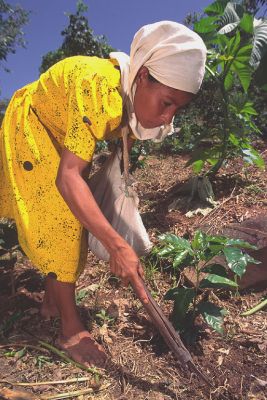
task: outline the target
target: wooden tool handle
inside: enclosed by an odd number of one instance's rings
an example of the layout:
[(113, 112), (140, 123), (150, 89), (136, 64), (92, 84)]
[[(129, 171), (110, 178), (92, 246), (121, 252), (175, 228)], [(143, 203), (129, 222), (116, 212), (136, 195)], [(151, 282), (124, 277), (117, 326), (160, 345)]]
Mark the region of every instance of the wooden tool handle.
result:
[(149, 303), (142, 303), (144, 307), (151, 319), (153, 323), (159, 331), (167, 345), (174, 354), (181, 365), (186, 365), (191, 371), (196, 373), (207, 385), (212, 386), (212, 384), (208, 378), (195, 365), (189, 352), (184, 345), (180, 338), (179, 334), (175, 330), (170, 322), (166, 317), (161, 309), (152, 296), (150, 292), (143, 281), (143, 286), (149, 300)]

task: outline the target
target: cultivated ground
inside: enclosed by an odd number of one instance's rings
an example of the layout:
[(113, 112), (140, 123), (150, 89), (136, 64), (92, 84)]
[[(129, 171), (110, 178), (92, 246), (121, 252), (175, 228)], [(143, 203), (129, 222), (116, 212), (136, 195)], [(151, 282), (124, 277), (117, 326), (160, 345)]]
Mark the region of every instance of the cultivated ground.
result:
[[(185, 399), (190, 400), (211, 399), (264, 400), (267, 392), (266, 380), (267, 374), (266, 362), (267, 328), (266, 311), (261, 311), (249, 317), (241, 317), (240, 313), (254, 305), (265, 295), (267, 291), (251, 289), (242, 291), (238, 294), (224, 291), (217, 295), (211, 294), (213, 302), (230, 310), (226, 319), (224, 337), (214, 332), (201, 320), (197, 321), (198, 341), (188, 347), (194, 361), (213, 383), (214, 387), (210, 389), (176, 361), (151, 323), (140, 303), (129, 289), (122, 288), (117, 280), (110, 276), (107, 264), (98, 261), (89, 253), (87, 267), (78, 282), (77, 301), (84, 322), (106, 349), (111, 358), (110, 367), (95, 379), (91, 374), (67, 362), (46, 348), (43, 342), (53, 345), (57, 335), (59, 322), (55, 320), (51, 322), (42, 321), (39, 315), (39, 309), (43, 294), (43, 280), (27, 258), (20, 255), (14, 270), (0, 264), (0, 399), (49, 399), (64, 398), (83, 399), (150, 400)], [(252, 166), (244, 168), (239, 160), (235, 160), (222, 169), (213, 184), (218, 205), (208, 216), (195, 215), (191, 218), (186, 217), (188, 201), (186, 197), (180, 197), (176, 210), (168, 211), (168, 206), (177, 196), (177, 191), (190, 176), (190, 169), (185, 167), (186, 155), (164, 156), (153, 155), (147, 159), (145, 168), (135, 172), (143, 219), (153, 242), (157, 242), (158, 234), (166, 231), (190, 237), (198, 227), (203, 226), (217, 230), (233, 222), (241, 222), (246, 219), (266, 213), (267, 208), (266, 187), (267, 180), (265, 172)], [(173, 304), (163, 300), (164, 294), (174, 284), (176, 277), (147, 257), (145, 261), (147, 283), (155, 298), (168, 316)], [(260, 153), (267, 160), (266, 145), (260, 144)], [(27, 383), (28, 386), (20, 386), (15, 383)], [(75, 381), (67, 382), (74, 377)]]

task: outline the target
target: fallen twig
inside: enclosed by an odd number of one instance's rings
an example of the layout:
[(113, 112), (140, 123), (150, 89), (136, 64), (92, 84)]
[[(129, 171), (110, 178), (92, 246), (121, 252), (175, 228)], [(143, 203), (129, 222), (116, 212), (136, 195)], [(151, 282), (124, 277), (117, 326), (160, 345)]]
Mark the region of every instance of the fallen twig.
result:
[(46, 385), (68, 384), (71, 383), (85, 382), (91, 380), (89, 379), (93, 379), (90, 377), (76, 377), (78, 378), (73, 378), (64, 380), (52, 381), (30, 382), (13, 382), (6, 380), (0, 380), (0, 383), (3, 384), (7, 384), (13, 386), (18, 386), (25, 387), (29, 386), (32, 387)]
[(248, 316), (253, 314), (262, 309), (266, 306), (267, 306), (267, 298), (265, 299), (252, 308), (240, 314), (242, 316)]
[[(93, 392), (95, 391), (91, 388), (86, 388), (88, 389), (83, 389), (71, 392), (59, 393), (60, 394), (41, 396), (40, 399), (43, 400), (49, 400), (62, 399), (66, 399), (68, 398), (82, 396)], [(101, 388), (101, 391), (106, 389), (111, 385), (106, 385), (106, 386)]]
[(92, 368), (84, 366), (84, 365), (77, 362), (73, 360), (69, 357), (62, 351), (58, 349), (52, 345), (46, 342), (39, 340), (38, 339), (38, 343), (42, 346), (49, 350), (53, 353), (57, 355), (64, 360), (81, 369), (87, 372), (91, 373), (95, 375), (100, 375), (101, 377), (101, 373), (95, 368)]
[(48, 353), (49, 351), (48, 349), (44, 349), (43, 347), (31, 345), (26, 343), (9, 343), (11, 344), (0, 345), (0, 349), (15, 347), (22, 347), (29, 348), (44, 352)]
[(60, 399), (64, 399), (81, 396), (82, 395), (88, 394), (93, 392), (93, 389), (89, 388), (85, 389), (79, 390), (78, 391), (68, 392), (51, 395), (45, 396), (41, 396), (40, 399), (43, 400), (51, 400)]

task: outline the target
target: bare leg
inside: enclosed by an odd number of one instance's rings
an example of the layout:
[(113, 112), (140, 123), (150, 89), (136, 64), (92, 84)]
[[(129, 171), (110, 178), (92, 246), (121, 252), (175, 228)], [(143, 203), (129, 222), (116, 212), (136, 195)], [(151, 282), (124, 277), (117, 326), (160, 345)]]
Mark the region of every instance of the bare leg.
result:
[(40, 312), (42, 316), (45, 320), (48, 320), (54, 317), (59, 316), (59, 312), (54, 294), (54, 283), (56, 280), (55, 276), (53, 274), (49, 274), (46, 276), (45, 283), (45, 292), (42, 306)]
[(103, 366), (106, 360), (106, 355), (102, 347), (96, 343), (88, 331), (86, 331), (81, 321), (75, 301), (75, 284), (59, 282), (55, 279), (49, 280), (49, 293), (52, 297), (61, 318), (61, 334), (58, 340), (58, 345), (70, 355), (74, 360), (87, 366), (95, 365), (100, 367)]

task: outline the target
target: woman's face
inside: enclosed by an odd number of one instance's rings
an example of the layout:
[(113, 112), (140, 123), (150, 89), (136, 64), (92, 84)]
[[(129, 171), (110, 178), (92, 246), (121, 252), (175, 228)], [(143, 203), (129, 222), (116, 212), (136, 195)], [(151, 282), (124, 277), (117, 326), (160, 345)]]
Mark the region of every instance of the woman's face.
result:
[(141, 67), (137, 75), (136, 81), (136, 90), (134, 100), (134, 109), (137, 119), (144, 128), (154, 128), (163, 125), (170, 124), (174, 116), (179, 110), (183, 108), (191, 101), (194, 96), (194, 94), (176, 89), (174, 89), (158, 82), (155, 82), (149, 79), (149, 70), (145, 67)]

